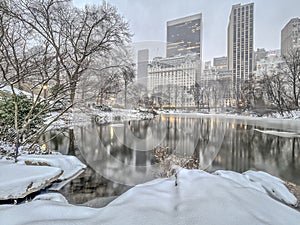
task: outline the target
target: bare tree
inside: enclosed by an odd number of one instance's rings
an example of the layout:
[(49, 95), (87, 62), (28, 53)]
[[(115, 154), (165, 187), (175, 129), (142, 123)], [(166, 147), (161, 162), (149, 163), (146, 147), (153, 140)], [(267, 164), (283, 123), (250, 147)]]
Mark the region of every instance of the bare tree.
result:
[(288, 54), (283, 56), (284, 61), (286, 66), (283, 68), (283, 72), (285, 73), (287, 77), (287, 81), (289, 88), (289, 92), (290, 94), (288, 96), (289, 100), (293, 102), (293, 108), (299, 109), (300, 86), (300, 49), (296, 48), (298, 49), (291, 50)]
[(7, 14), (21, 21), (36, 32), (40, 38), (51, 44), (56, 53), (57, 64), (62, 67), (70, 87), (70, 102), (74, 103), (77, 86), (80, 78), (89, 67), (91, 61), (95, 54), (101, 53), (103, 57), (116, 45), (123, 45), (130, 37), (127, 24), (117, 12), (116, 8), (104, 2), (102, 6), (86, 6), (82, 9), (78, 9), (71, 4), (70, 1), (64, 0), (59, 1), (55, 0), (10, 0), (10, 7), (3, 9)]
[(253, 109), (255, 104), (255, 83), (253, 79), (252, 79), (245, 81), (241, 86), (241, 90), (240, 94), (241, 96), (242, 107), (245, 109)]
[(269, 101), (270, 102), (274, 105), (281, 115), (283, 115), (284, 111), (289, 110), (288, 105), (286, 101), (286, 92), (287, 94), (286, 86), (286, 82), (284, 78), (285, 73), (284, 75), (278, 70), (277, 70), (268, 75), (269, 74), (264, 74), (263, 82), (264, 88), (267, 94)]
[[(55, 57), (48, 47), (48, 43), (43, 44), (36, 40), (32, 29), (26, 28), (22, 22), (13, 17), (9, 17), (1, 12), (1, 27), (0, 50), (1, 55), (0, 72), (1, 85), (0, 89), (1, 93), (5, 93), (1, 90), (9, 91), (7, 95), (11, 95), (12, 102), (14, 106), (13, 112), (14, 124), (7, 123), (1, 117), (1, 126), (3, 130), (5, 138), (13, 138), (13, 141), (16, 145), (16, 157), (18, 152), (18, 146), (27, 142), (36, 142), (40, 137), (53, 122), (58, 119), (63, 112), (60, 113), (46, 124), (39, 120), (55, 105), (64, 97), (64, 93), (67, 89), (58, 89), (53, 92), (48, 92), (47, 96), (42, 96), (43, 92), (46, 93), (46, 88), (51, 86), (53, 79), (57, 72), (56, 68), (52, 67)], [(22, 109), (20, 103), (24, 97), (19, 94), (24, 94), (29, 103), (26, 110)], [(8, 130), (13, 130), (13, 133), (7, 133)], [(40, 124), (35, 124), (37, 120)], [(69, 108), (67, 106), (65, 110)]]

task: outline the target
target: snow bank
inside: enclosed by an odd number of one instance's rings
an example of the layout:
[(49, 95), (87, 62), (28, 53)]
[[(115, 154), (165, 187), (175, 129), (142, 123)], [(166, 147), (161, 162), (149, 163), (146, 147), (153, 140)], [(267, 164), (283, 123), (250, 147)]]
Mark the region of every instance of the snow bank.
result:
[(93, 114), (96, 122), (100, 124), (110, 123), (119, 121), (138, 120), (153, 119), (155, 115), (149, 112), (142, 112), (135, 110), (115, 109), (114, 108), (112, 112), (105, 112), (101, 111), (95, 112)]
[[(28, 97), (33, 97), (31, 96), (33, 95), (28, 92), (21, 90), (17, 88), (14, 88), (14, 90), (16, 94), (16, 95), (20, 95), (21, 94), (26, 95)], [(10, 86), (4, 86), (4, 87), (0, 89), (2, 91), (4, 91), (12, 94), (13, 92)]]
[(248, 187), (224, 177), (214, 175), (198, 170), (189, 170), (181, 169), (177, 175), (177, 186), (175, 186), (175, 178), (163, 179), (158, 179), (141, 185), (137, 185), (103, 208), (95, 209), (79, 206), (74, 206), (61, 202), (41, 200), (15, 206), (0, 206), (0, 216), (2, 224), (11, 225), (27, 224), (34, 225), (50, 225), (54, 224), (67, 225), (87, 225), (121, 225), (151, 225), (155, 224), (174, 225), (190, 224), (201, 225), (213, 224), (224, 225), (237, 225), (270, 224), (274, 225), (291, 224), (299, 224), (300, 220), (300, 213), (293, 209), (277, 201), (270, 197), (265, 193)]
[(274, 198), (287, 204), (296, 206), (297, 204), (297, 198), (292, 194), (289, 191), (282, 180), (267, 173), (261, 171), (255, 172), (257, 171), (245, 171), (247, 172), (243, 173), (249, 180), (250, 181), (261, 184), (261, 185), (271, 197), (275, 197)]
[[(86, 108), (82, 110), (78, 109), (72, 112), (68, 112), (63, 115), (56, 121), (52, 123), (47, 130), (64, 128), (68, 127), (77, 126), (82, 126), (89, 123), (93, 120), (99, 124), (105, 124), (109, 123), (126, 121), (131, 120), (138, 120), (153, 119), (154, 117), (153, 113), (147, 112), (141, 112), (137, 110), (121, 109), (114, 109), (109, 112), (102, 111), (97, 109)], [(45, 119), (45, 124), (49, 124), (58, 114), (58, 112), (52, 112), (50, 116)]]
[(242, 174), (236, 172), (230, 171), (219, 170), (214, 173), (215, 174), (230, 180), (244, 187), (250, 188), (261, 192), (267, 194), (272, 197), (289, 205), (297, 206), (297, 198), (293, 194), (289, 192), (288, 188), (284, 184), (284, 182), (280, 179), (264, 172), (260, 171), (247, 171)]
[(59, 180), (64, 180), (69, 179), (75, 176), (79, 173), (83, 171), (86, 167), (83, 163), (74, 156), (66, 155), (56, 155), (50, 154), (52, 155), (22, 155), (18, 157), (19, 162), (22, 163), (33, 165), (46, 165), (59, 168), (63, 170), (63, 174), (59, 177)]
[(64, 196), (62, 194), (58, 193), (46, 193), (48, 194), (43, 194), (36, 196), (33, 200), (33, 201), (42, 200), (46, 200), (60, 202), (65, 203), (67, 204), (68, 202)]
[(29, 166), (12, 163), (0, 161), (0, 168), (0, 200), (15, 199), (24, 197), (31, 193), (41, 189), (48, 185), (52, 182), (58, 179), (58, 178), (62, 173), (62, 169), (58, 168), (43, 166), (44, 167), (38, 166)]
[(266, 134), (268, 134), (281, 137), (289, 138), (300, 137), (300, 134), (299, 134), (292, 132), (287, 132), (272, 130), (267, 130), (253, 129), (256, 131)]
[(213, 174), (226, 178), (238, 184), (244, 186), (242, 187), (251, 188), (253, 189), (261, 192), (267, 194), (266, 190), (262, 187), (260, 183), (257, 183), (249, 181), (249, 179), (247, 179), (247, 177), (242, 174), (232, 171), (219, 170), (213, 173)]
[(9, 199), (22, 198), (33, 192), (37, 191), (49, 185), (55, 181), (63, 181), (51, 186), (54, 190), (58, 190), (71, 180), (82, 173), (86, 167), (83, 163), (74, 156), (57, 154), (45, 155), (39, 155), (23, 154), (18, 157), (18, 163), (13, 163), (13, 160), (6, 159), (6, 156), (0, 160), (0, 182), (1, 180), (0, 189), (0, 200), (5, 200)]

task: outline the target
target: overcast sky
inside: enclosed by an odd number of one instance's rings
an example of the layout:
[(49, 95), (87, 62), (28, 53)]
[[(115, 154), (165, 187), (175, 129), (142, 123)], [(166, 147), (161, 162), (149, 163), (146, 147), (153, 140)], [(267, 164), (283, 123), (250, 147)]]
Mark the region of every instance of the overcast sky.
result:
[[(300, 0), (256, 0), (252, 1), (236, 0), (108, 0), (108, 2), (117, 7), (120, 14), (126, 18), (129, 22), (131, 31), (134, 35), (133, 42), (137, 43), (141, 46), (145, 43), (149, 42), (153, 43), (157, 43), (157, 54), (161, 54), (161, 46), (163, 46), (166, 39), (166, 22), (170, 20), (198, 13), (202, 13), (203, 19), (203, 61), (211, 60), (215, 57), (226, 56), (227, 28), (230, 11), (233, 4), (242, 3), (242, 4), (254, 2), (254, 25), (255, 33), (254, 44), (255, 48), (264, 48), (268, 50), (280, 49), (280, 32), (284, 25), (293, 17), (300, 17)], [(87, 3), (92, 3), (101, 4), (102, 0), (74, 0), (75, 5), (82, 6)]]

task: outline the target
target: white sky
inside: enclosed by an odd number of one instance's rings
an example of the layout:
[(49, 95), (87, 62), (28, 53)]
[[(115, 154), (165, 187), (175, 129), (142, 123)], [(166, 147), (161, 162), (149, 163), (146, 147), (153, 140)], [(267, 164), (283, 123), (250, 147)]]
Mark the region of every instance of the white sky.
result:
[[(117, 7), (120, 14), (124, 16), (129, 22), (131, 31), (134, 35), (133, 42), (138, 42), (140, 46), (143, 44), (139, 42), (148, 42), (157, 41), (158, 46), (153, 54), (157, 53), (161, 51), (160, 46), (163, 46), (166, 39), (166, 22), (170, 20), (198, 13), (202, 13), (203, 19), (203, 61), (211, 60), (215, 57), (226, 56), (227, 30), (228, 20), (232, 5), (239, 3), (245, 4), (246, 3), (254, 2), (254, 23), (255, 35), (254, 44), (255, 48), (280, 49), (280, 32), (284, 25), (293, 17), (300, 17), (300, 0), (256, 0), (252, 1), (238, 0), (108, 0), (108, 2)], [(74, 0), (74, 5), (81, 6), (88, 3), (102, 4), (102, 0)]]

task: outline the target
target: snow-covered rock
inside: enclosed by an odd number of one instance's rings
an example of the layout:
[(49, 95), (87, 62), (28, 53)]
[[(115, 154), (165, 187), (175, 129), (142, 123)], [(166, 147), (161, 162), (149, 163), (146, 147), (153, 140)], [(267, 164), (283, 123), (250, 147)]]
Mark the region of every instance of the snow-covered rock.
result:
[(260, 183), (252, 182), (247, 179), (247, 177), (240, 173), (234, 172), (235, 171), (217, 170), (219, 171), (215, 171), (213, 174), (223, 177), (232, 181), (242, 186), (247, 188), (251, 188), (258, 191), (265, 193), (267, 193), (265, 189), (262, 187)]
[(282, 180), (267, 173), (260, 171), (247, 171), (242, 174), (235, 172), (231, 171), (217, 170), (214, 174), (225, 178), (237, 183), (242, 186), (248, 188), (254, 189), (266, 194), (267, 194), (271, 197), (276, 199), (286, 204), (296, 206), (297, 204), (297, 199), (288, 189), (284, 184)]
[(83, 171), (86, 167), (81, 161), (74, 156), (66, 155), (60, 155), (53, 154), (49, 155), (22, 155), (18, 157), (19, 163), (23, 163), (31, 165), (46, 165), (59, 168), (63, 170), (63, 174), (59, 177), (59, 180), (65, 180), (71, 178), (75, 176), (79, 173)]
[(54, 201), (59, 202), (65, 203), (67, 204), (68, 202), (64, 196), (62, 194), (58, 193), (45, 193), (47, 194), (43, 194), (36, 196), (33, 200), (33, 201), (44, 200)]
[(282, 180), (269, 174), (262, 171), (247, 171), (243, 173), (249, 180), (253, 182), (258, 183), (262, 186), (271, 197), (273, 197), (278, 200), (290, 205), (297, 205), (297, 198), (291, 193), (289, 191)]
[(66, 225), (87, 225), (121, 225), (151, 225), (155, 224), (174, 225), (190, 224), (201, 225), (213, 224), (222, 225), (237, 225), (270, 224), (274, 225), (291, 224), (299, 224), (300, 220), (300, 213), (297, 211), (275, 200), (264, 193), (251, 188), (246, 188), (242, 185), (227, 178), (210, 174), (199, 170), (190, 170), (180, 169), (177, 175), (177, 186), (175, 186), (175, 178), (159, 179), (143, 184), (134, 187), (113, 201), (104, 208), (94, 209), (88, 207), (74, 206), (66, 203), (46, 200), (34, 201), (28, 203), (14, 206), (0, 205), (0, 212), (1, 223), (8, 225), (19, 225), (23, 224), (38, 225), (51, 225), (55, 224)]
[(50, 167), (46, 166), (40, 167), (42, 166), (29, 166), (25, 165), (17, 164), (10, 162), (0, 161), (0, 200), (15, 199), (24, 197), (31, 193), (39, 190), (45, 187), (57, 179), (61, 175), (63, 171), (59, 168)]

